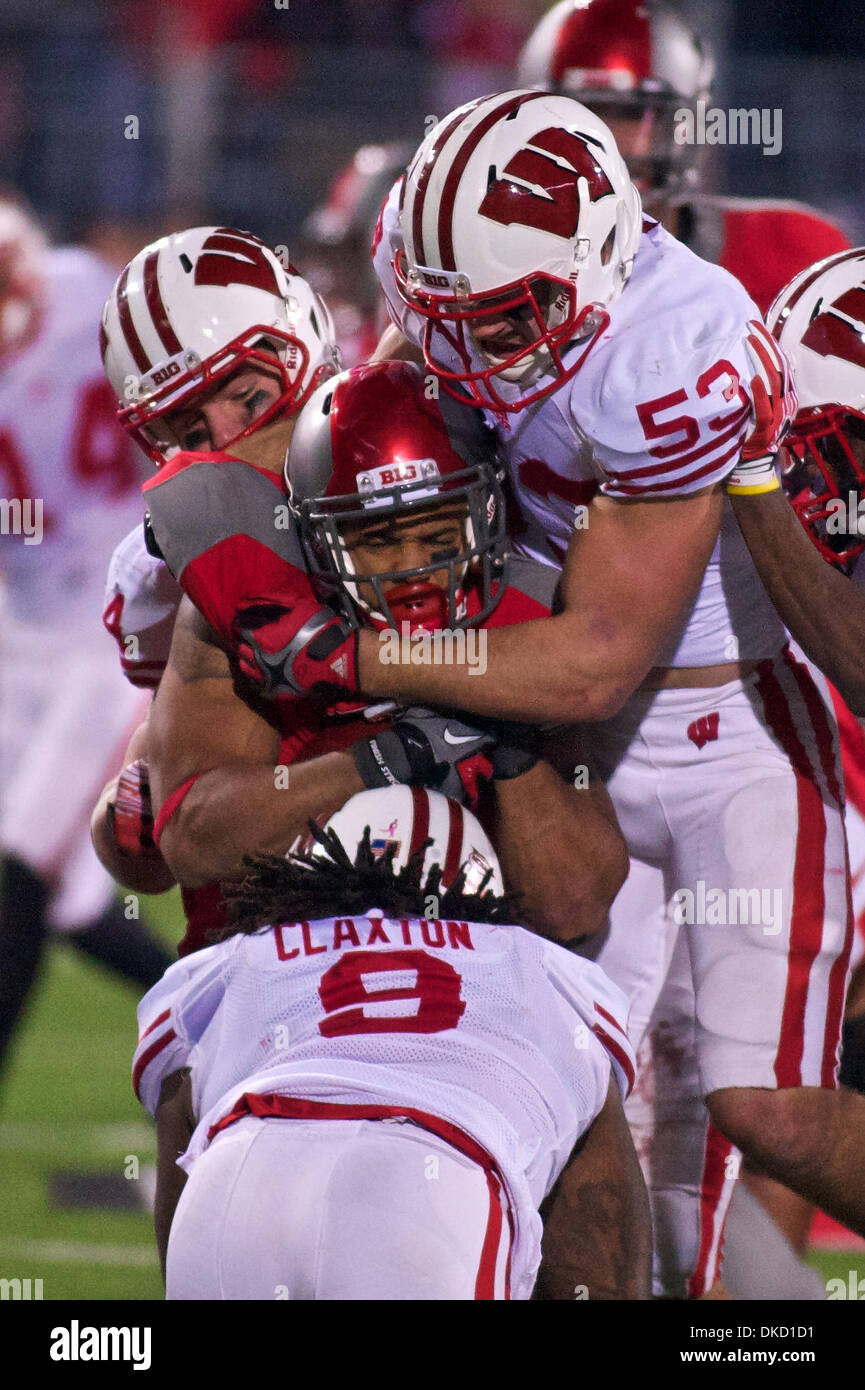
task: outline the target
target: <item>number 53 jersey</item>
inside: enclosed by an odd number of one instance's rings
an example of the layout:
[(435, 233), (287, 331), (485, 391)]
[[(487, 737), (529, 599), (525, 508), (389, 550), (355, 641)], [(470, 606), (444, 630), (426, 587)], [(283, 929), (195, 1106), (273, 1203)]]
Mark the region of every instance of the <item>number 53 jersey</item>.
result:
[(627, 1002), (599, 967), (520, 927), (418, 919), (393, 920), (374, 914), (287, 924), (232, 938), (177, 962), (139, 1004), (140, 1038), (132, 1068), (136, 1093), (154, 1114), (163, 1078), (182, 1067), (190, 1066), (196, 1129), (181, 1165), (189, 1171), (242, 1095), (277, 1095), (350, 1107), (386, 1106), (388, 1115), (435, 1117), (469, 1137), (494, 1163), (507, 1186), (512, 1213), (525, 1238), (538, 1238), (537, 1208), (568, 1160), (575, 1143), (603, 1107), (612, 1071), (624, 1096), (633, 1080), (634, 1058), (627, 1035)]
[[(621, 502), (674, 500), (722, 483), (734, 468), (746, 440), (753, 443), (760, 426), (760, 453), (771, 451), (796, 405), (786, 361), (742, 285), (724, 270), (701, 259), (648, 217), (644, 223), (631, 277), (590, 340), (573, 341), (561, 354), (567, 367), (584, 358), (573, 376), (544, 398), (521, 410), (484, 410), (488, 422), (496, 428), (522, 521), (511, 530), (518, 551), (548, 564), (561, 565), (572, 537), (588, 527), (587, 505), (598, 491)], [(784, 645), (783, 627), (761, 585), (727, 500), (721, 530), (693, 607), (656, 659), (657, 665), (700, 666), (768, 656)], [(383, 207), (374, 245), (374, 262), (392, 319), (411, 342), (422, 345), (425, 322), (400, 299), (391, 263), (401, 244), (398, 184)], [(496, 391), (505, 403), (515, 402), (527, 387), (496, 377)], [(435, 349), (447, 369), (464, 369), (454, 349), (449, 359), (440, 334)], [(542, 371), (530, 381), (532, 392), (554, 379)], [(475, 348), (470, 361), (473, 371), (488, 365)]]

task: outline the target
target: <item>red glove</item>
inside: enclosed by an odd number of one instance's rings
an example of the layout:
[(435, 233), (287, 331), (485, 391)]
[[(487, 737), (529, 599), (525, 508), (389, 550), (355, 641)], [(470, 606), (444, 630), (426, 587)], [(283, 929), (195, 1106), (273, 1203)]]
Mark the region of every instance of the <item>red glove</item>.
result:
[(312, 695), (329, 700), (357, 693), (357, 630), (333, 611), (307, 595), (278, 602), (263, 600), (238, 610), (235, 621), (236, 653), (241, 670), (265, 697), (293, 696), (302, 697)]
[(127, 854), (140, 857), (144, 854), (158, 853), (153, 838), (153, 819), (147, 764), (139, 759), (124, 768), (118, 777), (114, 796), (107, 804), (107, 816), (110, 829), (118, 849)]
[(754, 428), (743, 444), (740, 459), (726, 482), (727, 492), (743, 495), (757, 494), (777, 489), (780, 485), (775, 469), (775, 461), (779, 446), (796, 412), (798, 403), (789, 364), (774, 338), (760, 322), (753, 321), (748, 325), (752, 330), (746, 341), (750, 358), (756, 369), (750, 385), (755, 417)]

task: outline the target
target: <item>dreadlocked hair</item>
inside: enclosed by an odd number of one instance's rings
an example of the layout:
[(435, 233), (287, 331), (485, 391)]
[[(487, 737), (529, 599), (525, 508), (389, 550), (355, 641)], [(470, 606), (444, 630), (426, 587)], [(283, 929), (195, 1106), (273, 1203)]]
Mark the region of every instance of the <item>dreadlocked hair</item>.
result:
[(475, 893), (465, 893), (465, 868), (461, 867), (451, 884), (443, 891), (441, 866), (433, 865), (421, 883), (425, 851), (432, 842), (428, 837), (398, 872), (393, 866), (398, 847), (392, 844), (378, 857), (372, 849), (370, 826), (366, 827), (353, 862), (333, 829), (322, 830), (310, 820), (309, 830), (324, 853), (302, 852), (287, 856), (265, 855), (244, 857), (245, 872), (222, 883), (221, 890), (226, 909), (226, 926), (208, 933), (208, 941), (219, 942), (239, 933), (248, 934), (279, 923), (361, 914), (372, 906), (391, 917), (423, 917), (425, 900), (436, 897), (438, 918), (465, 919), (482, 923), (513, 923), (518, 894), (497, 895), (484, 891), (493, 873), (488, 870)]

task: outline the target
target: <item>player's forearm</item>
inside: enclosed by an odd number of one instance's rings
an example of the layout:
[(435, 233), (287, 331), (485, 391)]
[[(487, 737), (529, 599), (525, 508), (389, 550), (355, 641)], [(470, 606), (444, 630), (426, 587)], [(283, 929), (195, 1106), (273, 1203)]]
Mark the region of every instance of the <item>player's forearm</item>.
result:
[(369, 697), (391, 696), (405, 701), (452, 707), (477, 714), (535, 723), (566, 722), (604, 718), (615, 712), (651, 667), (651, 658), (642, 670), (635, 670), (629, 660), (626, 625), (611, 614), (568, 613), (478, 633), (483, 662), (450, 664), (435, 660), (436, 646), (429, 644), (430, 659), (427, 663), (393, 662), (393, 644), (381, 641), (378, 634), (366, 630), (359, 634), (359, 676), (361, 688)]
[(387, 633), (360, 632), (358, 677), (365, 694), (454, 706), (468, 712), (530, 722), (572, 723), (613, 717), (652, 668), (659, 651), (679, 627), (697, 595), (718, 534), (722, 512), (721, 492), (714, 489), (664, 503), (623, 503), (599, 496), (590, 504), (587, 528), (572, 538), (562, 577), (563, 613), (511, 627), (482, 630), (474, 663), (446, 664), (435, 656), (453, 657), (453, 647), (436, 648), (431, 641), (417, 651), (402, 651)]
[(596, 1300), (648, 1300), (651, 1296), (652, 1229), (648, 1196), (615, 1081), (611, 1080), (606, 1103), (564, 1170), (542, 1209), (544, 1228), (541, 1263), (534, 1298), (553, 1301)]
[(805, 653), (833, 682), (856, 715), (865, 718), (865, 597), (843, 574), (824, 561), (807, 536), (781, 491), (731, 498), (737, 520), (763, 584), (783, 622)]
[(179, 882), (190, 888), (234, 874), (241, 869), (244, 855), (263, 853), (284, 854), (299, 834), (307, 830), (309, 820), (332, 814), (364, 786), (350, 753), (338, 752), (313, 759), (308, 763), (292, 766), (222, 767), (207, 772), (198, 778), (162, 831), (160, 849)]
[[(567, 783), (544, 761), (520, 777), (495, 783), (497, 810), (497, 846), (508, 889), (522, 894), (518, 917), (543, 935), (564, 943), (601, 931), (605, 927), (609, 908), (628, 874), (628, 850), (615, 822), (598, 807), (593, 788), (577, 788)], [(599, 783), (597, 793), (605, 795)]]

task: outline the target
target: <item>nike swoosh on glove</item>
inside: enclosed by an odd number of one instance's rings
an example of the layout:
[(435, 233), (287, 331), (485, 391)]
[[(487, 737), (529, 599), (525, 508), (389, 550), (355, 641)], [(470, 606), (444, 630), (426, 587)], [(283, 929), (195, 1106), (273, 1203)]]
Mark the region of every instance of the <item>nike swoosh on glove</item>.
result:
[(367, 740), (360, 740), (351, 747), (356, 765), (366, 787), (384, 787), (395, 784), (425, 786), (436, 790), (474, 809), (477, 804), (481, 781), (489, 780), (493, 774), (492, 756), (496, 737), (493, 730), (479, 731), (456, 718), (415, 706), (407, 708), (391, 729)]
[(241, 670), (266, 699), (289, 695), (296, 697), (314, 696), (325, 700), (357, 693), (357, 631), (343, 618), (310, 596), (299, 595), (296, 600), (253, 602), (238, 611), (235, 621), (236, 653)]

